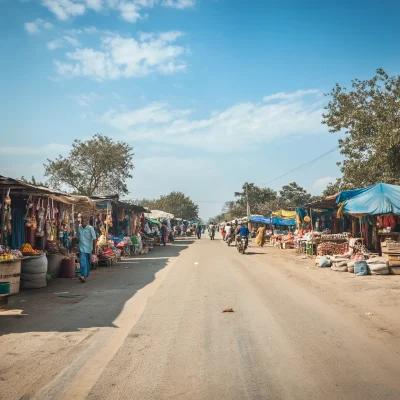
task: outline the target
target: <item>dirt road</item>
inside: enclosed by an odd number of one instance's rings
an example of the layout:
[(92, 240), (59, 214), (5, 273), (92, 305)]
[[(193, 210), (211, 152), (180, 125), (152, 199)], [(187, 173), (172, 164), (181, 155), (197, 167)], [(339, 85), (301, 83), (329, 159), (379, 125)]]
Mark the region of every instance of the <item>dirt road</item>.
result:
[[(400, 366), (400, 316), (398, 310), (399, 277), (357, 277), (353, 275), (312, 268), (309, 260), (294, 259), (292, 253), (266, 247), (262, 249), (251, 247), (248, 254), (243, 256), (219, 240), (203, 240), (182, 240), (164, 249), (157, 249), (147, 257), (124, 262), (113, 271), (105, 269), (95, 273), (87, 285), (71, 283), (68, 291), (77, 297), (60, 298), (58, 287), (50, 287), (39, 296), (35, 294), (13, 297), (15, 304), (25, 299), (22, 315), (0, 315), (0, 398), (15, 399), (280, 399), (400, 399), (400, 383), (398, 373)], [(227, 307), (233, 307), (234, 313), (221, 313)]]

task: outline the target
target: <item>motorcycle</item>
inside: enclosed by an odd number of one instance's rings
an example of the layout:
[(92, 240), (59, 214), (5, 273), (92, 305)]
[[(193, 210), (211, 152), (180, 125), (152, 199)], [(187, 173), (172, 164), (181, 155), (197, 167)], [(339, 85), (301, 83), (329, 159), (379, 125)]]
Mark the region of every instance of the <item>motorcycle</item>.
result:
[(226, 238), (226, 242), (228, 246), (229, 248), (231, 244), (234, 240), (234, 236), (233, 234), (229, 234), (229, 236), (228, 234)]
[(237, 243), (237, 248), (238, 252), (243, 254), (244, 255), (248, 245), (248, 242), (246, 237), (242, 236), (243, 237), (239, 237)]

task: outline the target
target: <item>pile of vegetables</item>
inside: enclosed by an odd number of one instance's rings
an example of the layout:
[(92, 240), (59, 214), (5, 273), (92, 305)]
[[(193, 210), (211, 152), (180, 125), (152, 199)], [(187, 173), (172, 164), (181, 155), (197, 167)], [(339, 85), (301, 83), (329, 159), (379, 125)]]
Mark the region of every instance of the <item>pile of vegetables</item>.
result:
[(28, 243), (24, 243), (19, 249), (23, 254), (38, 255), (39, 255), (43, 253), (41, 250), (37, 250), (33, 249), (31, 245)]

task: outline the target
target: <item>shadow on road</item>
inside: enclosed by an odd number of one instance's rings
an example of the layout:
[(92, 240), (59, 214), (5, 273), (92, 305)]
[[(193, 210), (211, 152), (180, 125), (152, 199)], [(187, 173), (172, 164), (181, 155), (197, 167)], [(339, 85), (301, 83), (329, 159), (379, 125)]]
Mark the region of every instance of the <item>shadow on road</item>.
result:
[(183, 238), (169, 244), (165, 247), (156, 247), (146, 255), (124, 259), (119, 263), (111, 267), (101, 267), (91, 272), (87, 283), (81, 283), (75, 279), (52, 279), (46, 288), (21, 291), (18, 295), (9, 297), (8, 311), (0, 313), (0, 335), (29, 332), (70, 332), (79, 330), (83, 328), (104, 327), (115, 327), (113, 321), (117, 318), (124, 306), (125, 302), (134, 296), (136, 292), (155, 280), (155, 274), (164, 268), (171, 258), (178, 257), (181, 251), (185, 250), (194, 240), (187, 238)]

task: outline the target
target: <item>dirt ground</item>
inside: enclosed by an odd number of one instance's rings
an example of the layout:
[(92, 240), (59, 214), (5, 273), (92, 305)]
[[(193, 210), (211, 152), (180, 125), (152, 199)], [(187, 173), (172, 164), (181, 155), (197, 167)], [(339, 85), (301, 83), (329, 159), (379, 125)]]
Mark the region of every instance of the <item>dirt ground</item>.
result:
[[(316, 268), (312, 259), (304, 259), (290, 250), (281, 250), (270, 247), (258, 248), (252, 244), (244, 257), (217, 237), (216, 241), (183, 239), (163, 248), (157, 248), (146, 256), (126, 260), (114, 267), (94, 270), (87, 285), (73, 280), (57, 279), (44, 289), (23, 292), (11, 298), (8, 312), (0, 312), (0, 399), (268, 399), (400, 399), (400, 382), (397, 377), (400, 366), (400, 323), (399, 302), (400, 276), (373, 276), (359, 277), (349, 273)], [(233, 307), (234, 313), (221, 313), (226, 307)]]

